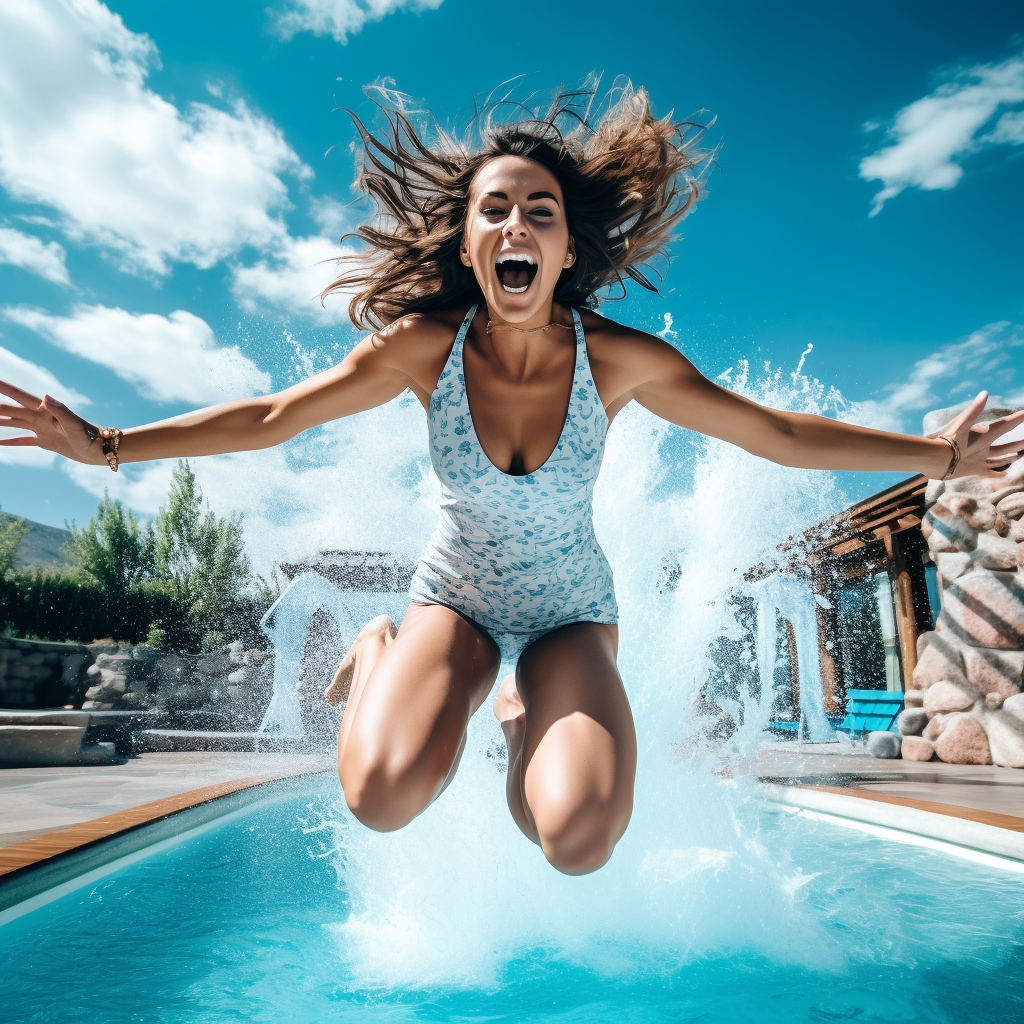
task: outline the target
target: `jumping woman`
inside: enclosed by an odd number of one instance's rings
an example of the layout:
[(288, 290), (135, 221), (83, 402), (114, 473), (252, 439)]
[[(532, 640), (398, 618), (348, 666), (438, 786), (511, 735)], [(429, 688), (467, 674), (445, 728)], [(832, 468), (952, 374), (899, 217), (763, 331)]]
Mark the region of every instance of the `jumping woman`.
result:
[(278, 445), (317, 425), (384, 404), (410, 389), (427, 413), (430, 456), (443, 490), (440, 522), (418, 565), (401, 628), (382, 616), (363, 627), (324, 696), (332, 703), (346, 702), (338, 739), (338, 773), (349, 808), (369, 828), (398, 830), (425, 809), (454, 778), (471, 718), (490, 692), (503, 660), (516, 670), (502, 681), (494, 707), (508, 746), (507, 799), (516, 823), (557, 869), (573, 875), (594, 871), (609, 859), (631, 816), (637, 747), (631, 712), (617, 668), (617, 609), (611, 571), (592, 529), (592, 494), (611, 420), (633, 400), (669, 422), (727, 441), (782, 465), (819, 469), (994, 476), (1019, 456), (1024, 444), (994, 444), (1024, 413), (975, 426), (986, 399), (984, 392), (933, 438), (906, 436), (762, 406), (708, 381), (672, 344), (596, 314), (599, 293), (626, 278), (651, 289), (644, 271), (698, 197), (701, 153), (691, 124), (653, 117), (645, 91), (620, 87), (594, 117), (575, 116), (574, 100), (559, 100), (545, 116), (514, 123), (484, 123), (472, 148), (439, 131), (426, 142), (400, 105), (383, 103), (388, 128), (375, 136), (356, 120), (366, 152), (359, 184), (376, 204), (377, 218), (357, 231), (365, 245), (331, 288), (356, 293), (348, 310), (355, 325), (373, 330), (337, 366), (274, 395), (233, 401), (132, 429), (98, 428), (55, 400), (0, 384), (14, 404), (0, 405), (0, 424), (31, 432), (0, 443), (37, 446), (97, 466), (260, 449)]

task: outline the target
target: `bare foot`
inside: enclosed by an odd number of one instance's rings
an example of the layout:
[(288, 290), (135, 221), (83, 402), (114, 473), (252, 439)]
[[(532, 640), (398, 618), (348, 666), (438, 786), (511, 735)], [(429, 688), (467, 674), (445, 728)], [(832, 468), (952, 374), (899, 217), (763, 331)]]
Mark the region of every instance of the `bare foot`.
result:
[(346, 653), (333, 678), (324, 693), (324, 699), (328, 704), (335, 706), (348, 699), (357, 660), (361, 651), (365, 651), (368, 645), (387, 647), (397, 634), (397, 627), (388, 615), (381, 615), (368, 622), (362, 629)]
[(493, 707), (495, 716), (500, 723), (505, 724), (525, 715), (525, 708), (516, 688), (515, 675), (511, 673), (505, 677), (500, 685)]

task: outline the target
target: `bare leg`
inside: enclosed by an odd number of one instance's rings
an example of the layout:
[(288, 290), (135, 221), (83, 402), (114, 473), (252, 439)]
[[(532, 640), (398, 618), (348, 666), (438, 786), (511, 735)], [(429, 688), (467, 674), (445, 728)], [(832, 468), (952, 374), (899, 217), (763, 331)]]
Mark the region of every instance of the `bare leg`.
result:
[(324, 692), (324, 698), (329, 705), (336, 706), (343, 701), (349, 701), (358, 654), (358, 660), (362, 681), (386, 648), (394, 639), (398, 631), (396, 626), (389, 616), (381, 615), (367, 623), (360, 632), (346, 653), (332, 680)]
[(383, 616), (364, 627), (328, 690), (335, 695), (349, 682), (348, 698), (338, 737), (338, 773), (349, 807), (363, 823), (381, 832), (400, 828), (422, 811), (451, 781), (463, 749), (468, 721), (483, 701), (496, 676), (499, 660), (498, 648), (487, 635), (444, 606), (412, 604), (396, 634), (390, 620)]
[(603, 866), (625, 829), (631, 816), (636, 763), (636, 739), (630, 708), (615, 665), (617, 627), (586, 623), (557, 629), (529, 647), (520, 658), (515, 677), (504, 680), (494, 707), (508, 744), (508, 801), (514, 819), (525, 834), (540, 846), (550, 863), (567, 874), (584, 874)]

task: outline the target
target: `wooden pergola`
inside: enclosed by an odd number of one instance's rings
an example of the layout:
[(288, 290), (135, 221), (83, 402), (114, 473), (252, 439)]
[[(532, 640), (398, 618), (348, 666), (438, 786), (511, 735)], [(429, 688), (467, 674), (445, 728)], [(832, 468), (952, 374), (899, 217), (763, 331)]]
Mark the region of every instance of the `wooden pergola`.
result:
[[(819, 645), (826, 709), (831, 713), (839, 712), (835, 644), (839, 640), (833, 596), (846, 582), (885, 571), (890, 580), (898, 639), (900, 666), (905, 689), (909, 686), (917, 658), (917, 637), (933, 627), (925, 567), (929, 561), (927, 545), (919, 528), (925, 513), (926, 477), (919, 475), (883, 490), (778, 546), (781, 556), (771, 564), (762, 564), (750, 569), (744, 578), (753, 582), (775, 572), (809, 572), (814, 591), (834, 607), (818, 607)], [(798, 692), (795, 652), (791, 645), (791, 677), (795, 697)]]

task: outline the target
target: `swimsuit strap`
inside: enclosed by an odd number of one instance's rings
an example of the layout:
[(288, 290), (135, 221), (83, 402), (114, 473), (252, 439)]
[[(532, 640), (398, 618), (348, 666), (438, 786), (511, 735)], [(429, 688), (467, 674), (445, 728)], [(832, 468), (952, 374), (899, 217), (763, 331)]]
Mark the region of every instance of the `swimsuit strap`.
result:
[(479, 304), (475, 304), (469, 308), (456, 336), (451, 353), (451, 357), (453, 357), (461, 362), (463, 345), (470, 326), (479, 308)]

